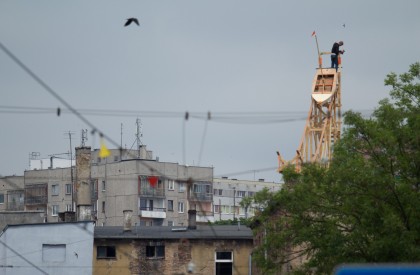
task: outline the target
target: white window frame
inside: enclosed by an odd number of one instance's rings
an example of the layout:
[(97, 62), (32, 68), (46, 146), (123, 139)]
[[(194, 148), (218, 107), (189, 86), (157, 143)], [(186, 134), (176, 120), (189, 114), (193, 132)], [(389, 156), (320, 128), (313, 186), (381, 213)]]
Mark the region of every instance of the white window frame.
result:
[(68, 195), (72, 194), (72, 185), (71, 183), (69, 184), (65, 184), (65, 194)]
[(173, 190), (171, 191), (175, 190), (175, 181), (173, 180), (168, 180), (168, 190)]
[(60, 192), (59, 184), (52, 184), (51, 187), (51, 195), (54, 196), (58, 196)]
[[(233, 256), (233, 251), (216, 251), (214, 255), (215, 269), (216, 271), (216, 267), (217, 263), (232, 263), (232, 275), (233, 273), (233, 267), (234, 263), (233, 265), (234, 260)], [(223, 253), (230, 252), (231, 254), (231, 259), (217, 259), (217, 253), (219, 252), (225, 252)]]
[(54, 216), (58, 216), (59, 210), (59, 205), (52, 205), (52, 211), (51, 215)]
[(179, 189), (179, 192), (185, 192), (185, 184), (183, 182), (179, 182), (179, 187), (178, 185)]
[(219, 205), (214, 205), (214, 213), (220, 213), (221, 209), (221, 206)]
[(237, 192), (236, 190), (237, 196), (237, 197), (241, 198), (246, 196), (246, 191), (244, 191), (238, 190)]
[(184, 213), (185, 209), (184, 208), (184, 202), (178, 202), (178, 213)]

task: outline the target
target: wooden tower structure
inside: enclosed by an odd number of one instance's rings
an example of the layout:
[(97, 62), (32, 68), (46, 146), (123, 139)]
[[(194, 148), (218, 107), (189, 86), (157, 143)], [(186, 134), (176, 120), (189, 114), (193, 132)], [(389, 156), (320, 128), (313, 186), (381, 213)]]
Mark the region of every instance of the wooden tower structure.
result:
[(322, 68), (322, 55), (328, 55), (332, 53), (328, 52), (323, 52), (319, 54), (319, 66), (316, 70), (312, 85), (311, 102), (308, 115), (302, 137), (293, 159), (289, 161), (284, 160), (279, 152), (277, 152), (279, 164), (278, 171), (280, 174), (287, 164), (293, 164), (299, 173), (303, 163), (311, 163), (316, 162), (324, 164), (328, 166), (331, 160), (334, 144), (340, 139), (341, 131), (341, 58), (339, 55), (339, 67), (337, 71), (333, 68)]

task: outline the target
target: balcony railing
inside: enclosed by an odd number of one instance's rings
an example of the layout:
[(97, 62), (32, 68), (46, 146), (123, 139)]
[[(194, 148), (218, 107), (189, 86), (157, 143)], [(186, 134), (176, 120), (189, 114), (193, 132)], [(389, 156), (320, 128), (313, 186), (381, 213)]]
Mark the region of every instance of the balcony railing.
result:
[(142, 217), (149, 218), (154, 218), (165, 219), (166, 217), (166, 208), (146, 207), (140, 207), (139, 211), (139, 215)]
[(46, 204), (47, 204), (48, 199), (47, 196), (30, 196), (25, 198), (25, 204), (28, 205)]
[(210, 222), (214, 222), (215, 220), (213, 212), (203, 211), (197, 211), (196, 216), (196, 221), (199, 222), (204, 222), (202, 223)]
[(7, 210), (13, 211), (17, 211), (24, 210), (24, 204), (22, 203), (9, 202), (7, 205)]
[(140, 207), (140, 210), (153, 211), (162, 212), (166, 212), (166, 208), (150, 207)]
[(192, 201), (211, 201), (213, 200), (212, 193), (190, 193), (190, 198), (188, 198)]
[(146, 188), (142, 187), (140, 190), (140, 194), (141, 196), (156, 197), (164, 197), (165, 195), (165, 191), (164, 189), (152, 188)]

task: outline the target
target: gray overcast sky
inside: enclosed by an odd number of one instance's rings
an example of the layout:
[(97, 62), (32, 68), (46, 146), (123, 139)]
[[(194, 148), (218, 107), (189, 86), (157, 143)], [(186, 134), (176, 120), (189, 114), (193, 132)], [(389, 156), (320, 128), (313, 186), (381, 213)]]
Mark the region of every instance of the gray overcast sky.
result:
[[(41, 1), (1, 0), (0, 5), (0, 42), (4, 45), (75, 109), (103, 109), (110, 115), (122, 110), (139, 111), (143, 133), (142, 141), (162, 161), (174, 162), (215, 167), (215, 176), (227, 175), (240, 179), (264, 179), (279, 182), (280, 176), (272, 169), (258, 173), (259, 169), (277, 167), (277, 149), (288, 159), (292, 158), (300, 140), (309, 108), (312, 81), (317, 63), (316, 43), (311, 34), (316, 30), (321, 51), (329, 51), (334, 41), (343, 40), (346, 52), (343, 58), (342, 91), (343, 110), (373, 110), (379, 100), (388, 96), (389, 88), (384, 86), (384, 78), (392, 71), (398, 73), (406, 72), (411, 64), (420, 60), (420, 1), (269, 1), (265, 0), (253, 1)], [(22, 110), (13, 109), (17, 114), (0, 107), (0, 175), (21, 175), (28, 166), (30, 152), (40, 152), (42, 157), (69, 151), (69, 141), (64, 132), (74, 131), (73, 145), (79, 145), (81, 129), (92, 130), (73, 114), (64, 113), (58, 118), (54, 113), (42, 114), (26, 113)], [(0, 106), (66, 108), (37, 83), (0, 49)], [(123, 146), (130, 148), (135, 140), (136, 116), (93, 116), (85, 114), (86, 118), (113, 140), (120, 143), (120, 129), (123, 122)], [(181, 116), (186, 112), (206, 114), (209, 110), (215, 116), (225, 112), (247, 112), (254, 120), (258, 112), (283, 112), (277, 118), (295, 120), (288, 122), (247, 124), (241, 123), (226, 123), (190, 118), (185, 124)], [(180, 113), (171, 117), (146, 116), (145, 111)], [(138, 17), (141, 26), (122, 27), (128, 17)], [(99, 138), (89, 134), (87, 144), (95, 148), (99, 147)], [(247, 174), (235, 173), (249, 170), (257, 170)], [(329, 65), (330, 61), (324, 58), (324, 63)]]

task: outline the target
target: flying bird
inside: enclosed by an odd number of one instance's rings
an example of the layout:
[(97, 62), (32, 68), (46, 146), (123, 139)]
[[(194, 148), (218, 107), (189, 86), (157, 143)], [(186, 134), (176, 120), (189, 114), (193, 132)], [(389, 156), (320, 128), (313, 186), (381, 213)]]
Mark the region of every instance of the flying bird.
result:
[(139, 26), (139, 23), (137, 18), (128, 18), (127, 21), (124, 26), (125, 26), (125, 27), (129, 25), (133, 22)]

